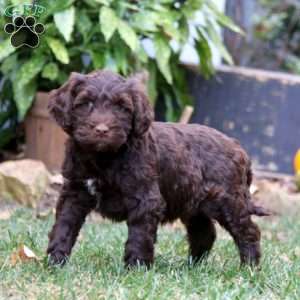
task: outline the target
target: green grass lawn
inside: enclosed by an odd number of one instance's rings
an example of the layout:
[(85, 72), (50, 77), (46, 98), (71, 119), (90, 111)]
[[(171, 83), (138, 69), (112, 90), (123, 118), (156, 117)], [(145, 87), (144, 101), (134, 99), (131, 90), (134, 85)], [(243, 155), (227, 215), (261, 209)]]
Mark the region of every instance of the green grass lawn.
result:
[[(58, 268), (52, 269), (47, 268), (44, 251), (47, 245), (47, 234), (53, 222), (53, 216), (45, 220), (35, 219), (33, 211), (27, 209), (19, 209), (7, 220), (0, 220), (0, 299), (156, 299), (281, 299), (300, 299), (300, 217), (289, 217), (260, 220), (259, 222), (263, 230), (263, 239), (262, 243), (263, 257), (260, 271), (253, 271), (247, 268), (240, 269), (238, 255), (233, 243), (227, 234), (221, 231), (211, 254), (207, 261), (194, 267), (188, 267), (187, 258), (188, 247), (183, 229), (177, 228), (164, 227), (159, 230), (158, 242), (156, 246), (156, 262), (151, 270), (137, 269), (133, 271), (126, 271), (122, 264), (123, 246), (127, 236), (126, 225), (120, 224), (87, 222), (75, 247), (69, 263), (62, 269)], [(43, 259), (39, 262), (20, 263), (15, 266), (11, 266), (10, 255), (22, 242)]]

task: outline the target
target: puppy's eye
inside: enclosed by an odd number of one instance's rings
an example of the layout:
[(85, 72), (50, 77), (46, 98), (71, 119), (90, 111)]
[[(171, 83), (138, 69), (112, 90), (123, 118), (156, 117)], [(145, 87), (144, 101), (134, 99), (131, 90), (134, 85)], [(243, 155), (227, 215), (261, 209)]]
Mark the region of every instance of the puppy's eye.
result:
[(119, 103), (117, 106), (120, 111), (127, 112), (127, 113), (130, 112), (130, 108), (123, 104), (120, 105)]
[(89, 111), (91, 111), (94, 107), (94, 103), (90, 101), (88, 101), (87, 106)]
[(85, 101), (80, 103), (79, 102), (76, 106), (75, 104), (75, 109), (80, 109), (85, 110), (89, 112), (91, 112), (92, 111), (94, 107), (94, 103), (91, 101)]

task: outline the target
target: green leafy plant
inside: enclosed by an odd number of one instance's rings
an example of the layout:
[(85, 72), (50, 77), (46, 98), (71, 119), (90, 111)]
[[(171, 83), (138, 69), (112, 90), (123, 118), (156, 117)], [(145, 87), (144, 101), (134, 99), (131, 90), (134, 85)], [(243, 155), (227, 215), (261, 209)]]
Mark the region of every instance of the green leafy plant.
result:
[(260, 67), (264, 67), (268, 69), (289, 71), (296, 74), (300, 74), (300, 5), (299, 1), (291, 0), (260, 0), (260, 4), (262, 9), (262, 14), (257, 17), (255, 22), (256, 46), (256, 52), (254, 50), (253, 61), (256, 61), (258, 51), (260, 56), (259, 63)]
[[(37, 20), (45, 25), (45, 32), (41, 37), (40, 47), (34, 49), (23, 47), (16, 49), (11, 46), (9, 38), (3, 30), (0, 34), (0, 69), (2, 81), (7, 83), (2, 85), (1, 101), (7, 100), (9, 93), (12, 104), (17, 110), (17, 120), (22, 121), (31, 105), (37, 91), (48, 91), (61, 85), (68, 77), (71, 70), (85, 73), (95, 69), (107, 68), (126, 75), (145, 68), (149, 71), (149, 80), (148, 89), (151, 100), (154, 105), (156, 100), (159, 96), (165, 101), (167, 119), (176, 120), (183, 106), (191, 101), (186, 86), (184, 69), (180, 65), (180, 55), (184, 46), (189, 42), (194, 45), (200, 59), (199, 69), (206, 76), (211, 76), (214, 72), (212, 61), (212, 46), (215, 45), (228, 63), (232, 62), (229, 54), (224, 46), (216, 29), (217, 25), (225, 26), (239, 33), (239, 28), (232, 23), (230, 19), (218, 11), (212, 0), (195, 0), (179, 1), (161, 0), (157, 1), (147, 0), (136, 1), (98, 0), (55, 0), (51, 1), (41, 0), (37, 3), (46, 7), (46, 12)], [(191, 37), (189, 22), (195, 18), (196, 12), (201, 15), (203, 20), (201, 25), (196, 26), (196, 33)], [(8, 1), (2, 0), (0, 3), (2, 10), (9, 5), (24, 2), (17, 0)], [(3, 121), (7, 115), (1, 110), (0, 125), (0, 132), (2, 132)], [(10, 19), (1, 18), (0, 24), (2, 28)], [(145, 43), (150, 44), (153, 49), (152, 53), (145, 48)]]

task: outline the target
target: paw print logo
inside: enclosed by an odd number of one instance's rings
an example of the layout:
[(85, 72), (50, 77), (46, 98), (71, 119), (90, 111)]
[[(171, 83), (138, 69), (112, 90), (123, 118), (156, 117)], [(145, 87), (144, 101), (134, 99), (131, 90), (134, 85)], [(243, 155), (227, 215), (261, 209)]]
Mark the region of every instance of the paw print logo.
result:
[(11, 44), (16, 48), (23, 46), (27, 46), (33, 48), (38, 47), (39, 43), (39, 35), (44, 33), (45, 29), (43, 24), (37, 23), (33, 16), (29, 16), (25, 18), (19, 16), (14, 19), (12, 23), (9, 23), (5, 25), (4, 29), (7, 34), (11, 34)]

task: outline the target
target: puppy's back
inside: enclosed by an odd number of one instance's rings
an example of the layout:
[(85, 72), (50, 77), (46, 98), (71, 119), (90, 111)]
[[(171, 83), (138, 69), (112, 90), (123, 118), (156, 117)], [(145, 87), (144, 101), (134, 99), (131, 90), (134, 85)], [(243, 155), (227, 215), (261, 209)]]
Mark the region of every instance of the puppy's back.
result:
[(158, 151), (158, 156), (162, 188), (168, 194), (168, 189), (174, 190), (171, 183), (176, 181), (178, 192), (189, 193), (193, 193), (193, 189), (199, 189), (199, 185), (203, 184), (203, 180), (207, 183), (211, 183), (222, 186), (226, 188), (230, 187), (232, 182), (243, 185), (248, 185), (248, 178), (251, 166), (250, 160), (246, 152), (236, 140), (231, 138), (212, 128), (205, 126), (194, 124), (182, 125), (184, 124), (154, 122), (152, 128)]

